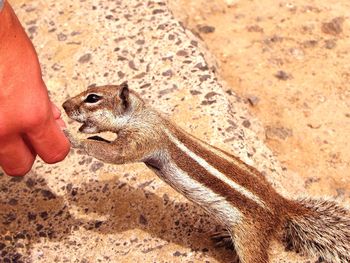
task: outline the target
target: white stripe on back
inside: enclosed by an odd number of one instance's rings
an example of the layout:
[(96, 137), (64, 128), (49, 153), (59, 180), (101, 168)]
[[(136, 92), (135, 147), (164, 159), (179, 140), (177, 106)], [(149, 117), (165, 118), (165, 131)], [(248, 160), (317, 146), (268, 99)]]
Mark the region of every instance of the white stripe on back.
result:
[(219, 221), (230, 229), (231, 229), (233, 225), (239, 224), (243, 219), (243, 215), (240, 210), (230, 203), (222, 196), (214, 192), (209, 188), (193, 179), (190, 175), (178, 167), (166, 152), (156, 152), (153, 157), (160, 161), (164, 164), (160, 170), (153, 170), (157, 175), (168, 184), (183, 195), (192, 202), (196, 203)]
[(196, 162), (211, 174), (215, 177), (228, 185), (249, 199), (252, 200), (261, 206), (261, 207), (266, 208), (265, 203), (258, 197), (249, 191), (232, 180), (212, 166), (205, 160), (201, 157), (194, 153), (183, 144), (180, 140), (173, 136), (173, 135), (169, 130), (165, 129), (165, 131), (169, 138), (172, 142), (189, 156)]
[(240, 158), (235, 159), (235, 158), (229, 155), (229, 154), (219, 150), (219, 149), (213, 147), (209, 144), (201, 140), (190, 134), (188, 134), (189, 136), (204, 148), (212, 152), (223, 159), (240, 168), (245, 171), (249, 171), (252, 176), (257, 177), (257, 173), (256, 175), (252, 170), (254, 170), (254, 168), (253, 167), (249, 167), (249, 165), (246, 166)]

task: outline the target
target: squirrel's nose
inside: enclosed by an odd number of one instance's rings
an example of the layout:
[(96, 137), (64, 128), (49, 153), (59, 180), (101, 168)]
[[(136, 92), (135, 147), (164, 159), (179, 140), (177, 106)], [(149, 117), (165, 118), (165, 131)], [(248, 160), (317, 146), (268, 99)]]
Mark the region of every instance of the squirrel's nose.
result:
[(68, 100), (66, 101), (62, 104), (63, 109), (67, 112), (68, 112), (71, 107), (72, 103)]

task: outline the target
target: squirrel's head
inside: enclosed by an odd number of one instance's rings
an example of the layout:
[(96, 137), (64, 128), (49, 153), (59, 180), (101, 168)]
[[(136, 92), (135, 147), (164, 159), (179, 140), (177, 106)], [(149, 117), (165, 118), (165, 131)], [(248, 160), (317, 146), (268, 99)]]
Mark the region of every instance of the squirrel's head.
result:
[(63, 103), (63, 107), (69, 117), (83, 124), (78, 131), (85, 133), (96, 133), (106, 131), (116, 132), (124, 127), (136, 116), (138, 112), (142, 111), (144, 104), (143, 100), (134, 92), (128, 88), (128, 84), (126, 82), (119, 85), (109, 85), (90, 88), (74, 97), (69, 99)]

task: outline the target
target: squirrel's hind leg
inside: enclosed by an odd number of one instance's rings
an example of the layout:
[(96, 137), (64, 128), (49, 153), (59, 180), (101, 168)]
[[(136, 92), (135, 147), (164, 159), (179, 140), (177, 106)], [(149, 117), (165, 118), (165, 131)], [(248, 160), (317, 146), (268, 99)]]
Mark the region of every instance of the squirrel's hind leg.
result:
[(269, 263), (267, 250), (269, 242), (265, 240), (264, 235), (260, 232), (250, 229), (250, 231), (243, 233), (244, 231), (241, 229), (236, 229), (235, 233), (230, 234), (229, 230), (224, 230), (214, 233), (211, 237), (216, 247), (224, 247), (233, 250), (234, 254), (232, 262), (237, 263)]
[(269, 263), (269, 253), (268, 253), (270, 241), (270, 237), (266, 231), (262, 231), (261, 228), (257, 227), (253, 225), (247, 225), (243, 226), (242, 225), (233, 228), (231, 234), (235, 250), (239, 258), (240, 263)]
[(224, 248), (232, 250), (234, 254), (231, 261), (229, 262), (236, 263), (240, 263), (239, 258), (236, 251), (235, 250), (234, 244), (232, 240), (232, 238), (228, 230), (223, 229), (223, 230), (217, 232), (211, 235), (211, 239), (214, 243), (216, 247), (224, 247)]

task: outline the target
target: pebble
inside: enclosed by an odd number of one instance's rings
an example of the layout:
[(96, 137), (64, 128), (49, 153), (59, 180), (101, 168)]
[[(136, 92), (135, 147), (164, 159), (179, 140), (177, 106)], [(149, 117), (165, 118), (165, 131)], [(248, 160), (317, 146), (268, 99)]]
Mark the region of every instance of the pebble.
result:
[(199, 31), (200, 32), (205, 34), (212, 33), (215, 31), (215, 27), (206, 25), (198, 25), (197, 27)]
[(336, 40), (334, 39), (327, 39), (329, 40), (325, 40), (325, 45), (323, 46), (327, 49), (332, 49), (336, 47)]
[(264, 31), (265, 30), (261, 27), (257, 25), (251, 25), (253, 26), (248, 26), (247, 29), (248, 32), (256, 32), (263, 33)]
[(284, 71), (281, 70), (277, 72), (274, 76), (277, 78), (281, 80), (285, 80), (284, 81), (289, 79), (292, 77)]
[(293, 136), (293, 131), (290, 129), (284, 127), (272, 126), (267, 126), (266, 128), (265, 135), (267, 139), (279, 139), (284, 140), (288, 138), (289, 137)]
[(90, 61), (92, 57), (93, 56), (89, 53), (88, 53), (84, 55), (79, 58), (78, 62), (81, 63), (86, 63)]
[(257, 96), (251, 95), (250, 94), (247, 98), (248, 101), (251, 106), (256, 106), (260, 100)]
[(305, 59), (304, 58), (304, 51), (302, 49), (298, 48), (291, 48), (290, 51), (291, 55), (295, 58), (299, 60)]
[(244, 120), (242, 123), (242, 124), (245, 128), (249, 128), (251, 125), (250, 121), (248, 120)]
[(96, 172), (104, 166), (104, 163), (98, 161), (94, 161), (91, 165), (89, 170), (92, 172)]
[(343, 32), (343, 28), (342, 27), (344, 20), (344, 18), (342, 17), (339, 17), (332, 19), (330, 22), (322, 23), (321, 29), (323, 33), (332, 35), (336, 36)]
[(58, 41), (63, 41), (67, 40), (67, 35), (66, 35), (63, 33), (59, 33), (57, 36)]
[(143, 225), (147, 225), (148, 223), (148, 222), (145, 216), (144, 215), (140, 215), (139, 219), (139, 223)]
[(318, 41), (316, 40), (307, 40), (303, 42), (302, 45), (304, 48), (313, 48), (317, 46), (318, 45)]
[(224, 0), (225, 4), (229, 7), (231, 7), (235, 5), (240, 1), (237, 0)]
[(320, 124), (308, 123), (307, 126), (313, 129), (318, 129), (323, 125)]

